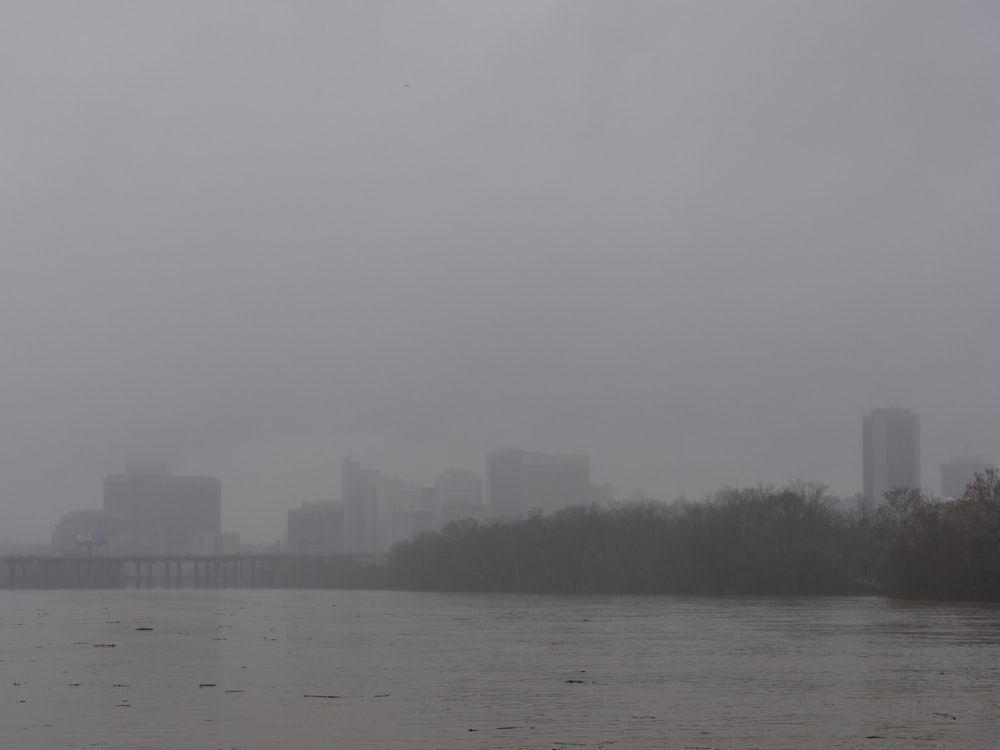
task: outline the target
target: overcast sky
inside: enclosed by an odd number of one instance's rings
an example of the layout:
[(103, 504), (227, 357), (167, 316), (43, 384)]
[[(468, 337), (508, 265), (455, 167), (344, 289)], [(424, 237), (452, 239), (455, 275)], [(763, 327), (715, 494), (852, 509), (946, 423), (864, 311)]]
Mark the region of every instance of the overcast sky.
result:
[(284, 2), (6, 1), (0, 17), (0, 536), (43, 541), (63, 511), (100, 507), (102, 477), (121, 469), (130, 451), (161, 451), (180, 473), (217, 475), (223, 480), (223, 526), (254, 542), (282, 537), (287, 507), (339, 494), (339, 464), (347, 454), (394, 474), (426, 482), (451, 465), (482, 470), (486, 451), (504, 446), (591, 454), (593, 479), (667, 498), (698, 497), (725, 484), (815, 480), (844, 496), (861, 490), (861, 418), (870, 407), (903, 406), (921, 414), (924, 484), (938, 488), (938, 465), (964, 448), (1000, 460), (998, 273), (1000, 269), (1000, 4), (989, 2), (622, 1)]

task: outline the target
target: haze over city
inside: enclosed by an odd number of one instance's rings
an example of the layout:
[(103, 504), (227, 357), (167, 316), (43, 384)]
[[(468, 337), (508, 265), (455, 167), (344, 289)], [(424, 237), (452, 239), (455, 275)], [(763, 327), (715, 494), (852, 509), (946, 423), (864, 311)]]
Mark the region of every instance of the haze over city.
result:
[(62, 512), (100, 505), (103, 478), (135, 453), (156, 454), (182, 474), (220, 477), (225, 525), (251, 541), (279, 539), (288, 507), (337, 495), (345, 455), (426, 484), (448, 466), (482, 470), (486, 452), (507, 447), (590, 454), (594, 480), (668, 500), (756, 482), (817, 481), (842, 496), (861, 492), (861, 417), (873, 407), (901, 406), (920, 413), (924, 485), (936, 486), (936, 466), (963, 450), (1000, 460), (1000, 410), (991, 376), (1000, 365), (994, 334), (1000, 100), (995, 36), (1000, 8), (987, 3), (616, 3), (523, 1), (501, 3), (296, 3), (294, 12), (272, 3), (10, 3), (2, 10), (0, 84), (5, 125), (0, 130), (0, 329), (4, 344), (0, 465), (0, 528), (8, 538), (43, 541)]

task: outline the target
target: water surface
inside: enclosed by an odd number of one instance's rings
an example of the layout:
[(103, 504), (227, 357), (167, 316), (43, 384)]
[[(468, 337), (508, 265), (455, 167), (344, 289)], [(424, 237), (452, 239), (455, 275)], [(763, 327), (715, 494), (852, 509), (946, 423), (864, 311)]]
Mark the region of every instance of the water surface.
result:
[(1000, 607), (892, 602), (878, 598), (804, 599), (474, 595), (328, 591), (174, 591), (0, 591), (0, 747), (45, 750), (57, 748), (301, 748), (690, 748), (995, 748), (1000, 730)]

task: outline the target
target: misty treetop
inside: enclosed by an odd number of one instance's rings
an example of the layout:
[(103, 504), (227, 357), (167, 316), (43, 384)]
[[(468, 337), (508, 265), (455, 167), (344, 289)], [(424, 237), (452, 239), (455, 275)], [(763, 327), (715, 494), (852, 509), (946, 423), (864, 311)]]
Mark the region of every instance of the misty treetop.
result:
[(726, 489), (704, 503), (633, 503), (615, 507), (577, 506), (546, 516), (535, 514), (522, 519), (458, 522), (395, 547), (389, 560), (389, 582), (398, 588), (483, 591), (714, 594), (823, 595), (879, 592), (896, 597), (1000, 601), (1000, 474), (992, 470), (976, 478), (957, 501), (944, 501), (910, 489), (892, 490), (872, 518), (857, 520), (835, 509), (821, 486), (801, 483), (784, 488)]
[(944, 501), (911, 489), (898, 489), (887, 493), (886, 503), (877, 512), (875, 528), (883, 549), (880, 579), (883, 589), (890, 594), (912, 598), (1000, 601), (1000, 474), (994, 469), (990, 469), (970, 483), (962, 497), (954, 501)]
[(534, 514), (522, 519), (457, 522), (397, 546), (390, 557), (389, 578), (399, 588), (490, 591), (752, 594), (843, 594), (861, 591), (870, 575), (866, 530), (833, 508), (819, 485), (797, 484), (781, 489), (766, 487), (723, 490), (708, 502), (664, 504), (647, 502), (612, 507), (578, 506), (547, 515)]

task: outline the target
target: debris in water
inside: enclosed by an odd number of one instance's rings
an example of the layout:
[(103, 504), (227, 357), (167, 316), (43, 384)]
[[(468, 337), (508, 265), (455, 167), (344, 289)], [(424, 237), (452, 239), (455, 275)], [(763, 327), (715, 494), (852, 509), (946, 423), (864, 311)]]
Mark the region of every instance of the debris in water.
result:
[(155, 629), (151, 627), (138, 627), (134, 630), (139, 631), (152, 631)]
[(337, 695), (309, 694), (305, 694), (304, 697), (307, 698), (313, 698), (334, 699), (338, 699), (342, 696)]
[(107, 648), (116, 647), (116, 643), (97, 643), (92, 645), (94, 646), (92, 647), (103, 647)]
[(199, 687), (214, 687), (217, 685), (214, 683), (203, 683), (199, 684)]

